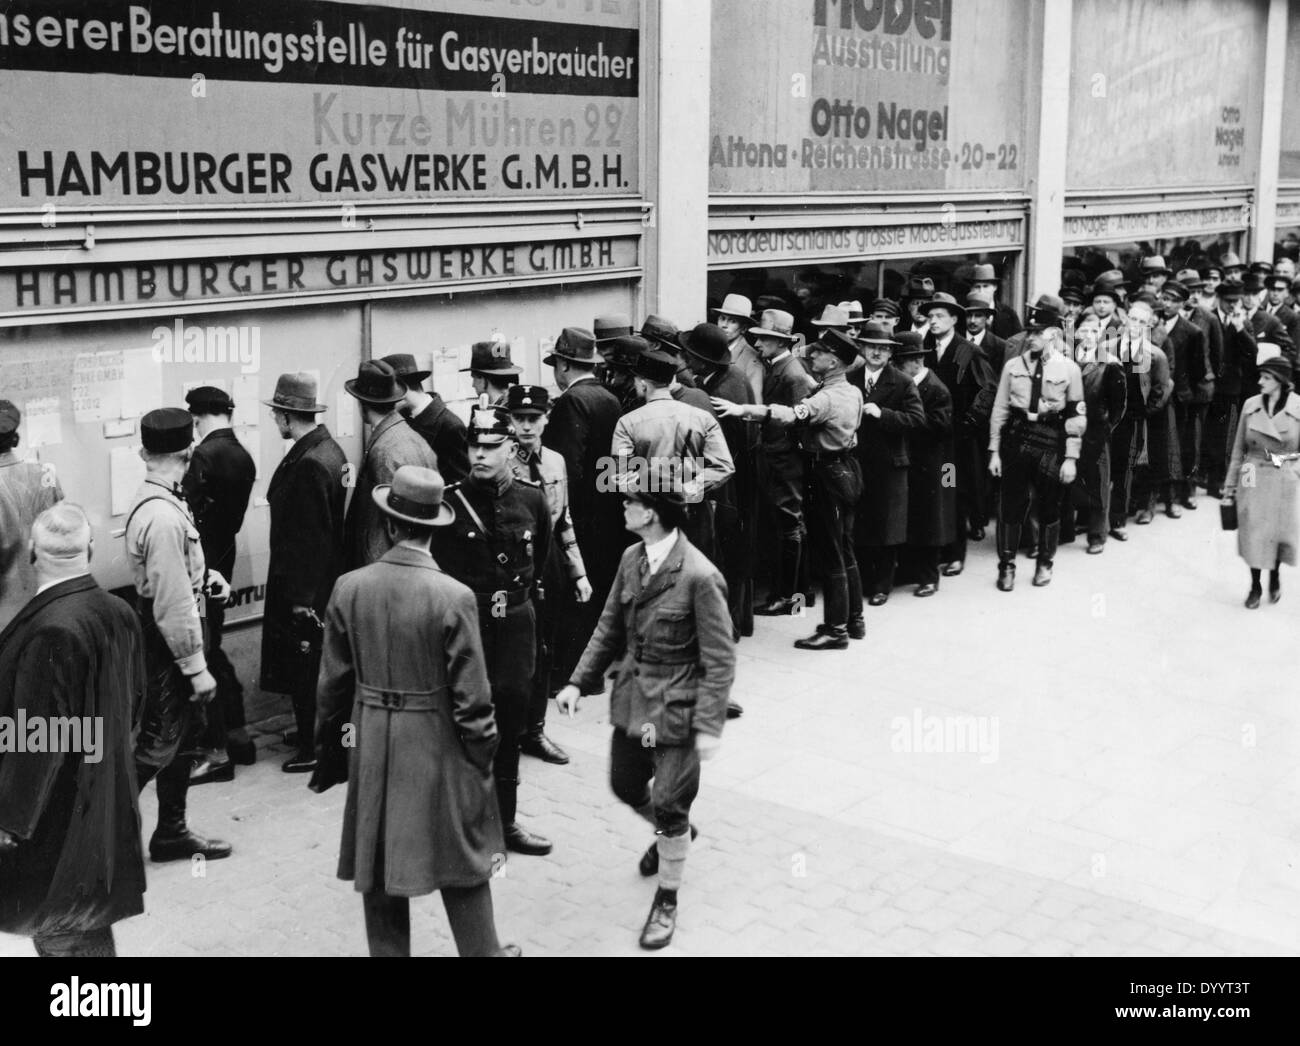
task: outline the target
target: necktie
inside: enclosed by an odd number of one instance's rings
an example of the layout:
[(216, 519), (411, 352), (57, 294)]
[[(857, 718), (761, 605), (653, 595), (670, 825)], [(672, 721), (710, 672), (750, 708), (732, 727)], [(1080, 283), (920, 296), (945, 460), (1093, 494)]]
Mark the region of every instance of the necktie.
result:
[(542, 477), (539, 458), (531, 455), (528, 462), (530, 477), (534, 482), (542, 483)]
[(875, 377), (867, 375), (865, 381), (865, 386), (866, 394), (870, 396), (874, 388), (876, 381)]
[(1041, 391), (1043, 372), (1043, 358), (1040, 354), (1032, 378), (1031, 394), (1028, 410), (1029, 414), (1037, 414), (1039, 406)]

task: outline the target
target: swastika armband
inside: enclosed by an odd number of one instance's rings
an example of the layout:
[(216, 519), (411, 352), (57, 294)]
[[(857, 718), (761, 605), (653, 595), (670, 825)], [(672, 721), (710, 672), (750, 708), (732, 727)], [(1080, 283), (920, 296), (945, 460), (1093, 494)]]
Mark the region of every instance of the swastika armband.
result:
[(808, 420), (811, 415), (811, 410), (805, 402), (801, 402), (793, 408), (793, 410), (796, 420), (802, 422)]

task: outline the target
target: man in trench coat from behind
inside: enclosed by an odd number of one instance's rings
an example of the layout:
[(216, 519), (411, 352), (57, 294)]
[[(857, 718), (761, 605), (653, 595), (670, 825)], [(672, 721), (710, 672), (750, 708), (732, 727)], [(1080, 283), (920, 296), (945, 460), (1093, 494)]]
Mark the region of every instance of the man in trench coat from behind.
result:
[(362, 893), (370, 955), (377, 957), (410, 956), (409, 898), (440, 890), (460, 956), (519, 955), (516, 946), (501, 947), (495, 928), (489, 878), (506, 857), (491, 766), (498, 741), (473, 592), (441, 570), (428, 549), (434, 528), (452, 523), (456, 514), (443, 500), (444, 482), (436, 470), (411, 465), (397, 468), (391, 484), (378, 484), (369, 495), (384, 518), (392, 547), (376, 562), (340, 577), (327, 607), (322, 678), (318, 694), (318, 765), (310, 787), (319, 792), (344, 779), (348, 781), (338, 873)]

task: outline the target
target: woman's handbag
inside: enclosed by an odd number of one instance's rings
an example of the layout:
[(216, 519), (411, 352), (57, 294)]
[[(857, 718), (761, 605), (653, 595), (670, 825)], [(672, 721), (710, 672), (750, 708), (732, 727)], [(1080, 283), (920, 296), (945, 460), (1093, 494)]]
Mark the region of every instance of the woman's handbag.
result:
[(1220, 502), (1221, 527), (1225, 531), (1234, 531), (1238, 529), (1238, 521), (1237, 506), (1235, 501)]

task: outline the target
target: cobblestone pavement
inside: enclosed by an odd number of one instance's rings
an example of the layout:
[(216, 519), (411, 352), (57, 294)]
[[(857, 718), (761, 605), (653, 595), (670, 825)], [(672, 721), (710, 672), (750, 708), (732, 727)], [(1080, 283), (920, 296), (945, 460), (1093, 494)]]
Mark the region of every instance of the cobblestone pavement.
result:
[[(736, 695), (747, 714), (728, 725), (721, 754), (707, 765), (693, 820), (702, 828), (687, 865), (676, 940), (664, 954), (819, 955), (1288, 955), (1300, 951), (1300, 723), (1293, 657), (1300, 618), (1300, 574), (1285, 571), (1283, 602), (1249, 613), (1241, 605), (1249, 581), (1232, 536), (1219, 533), (1215, 503), (1202, 499), (1200, 511), (1131, 530), (1132, 541), (1087, 558), (1080, 543), (1062, 548), (1052, 586), (1034, 590), (1024, 558), (1015, 593), (997, 593), (991, 539), (973, 548), (967, 571), (924, 602), (900, 588), (884, 608), (868, 609), (868, 637), (847, 652), (805, 653), (789, 645), (816, 620), (760, 619), (756, 636), (741, 643)], [(150, 866), (146, 914), (116, 928), (123, 955), (364, 955), (360, 899), (334, 875), (344, 789), (313, 796), (304, 779), (281, 774), (278, 743), (229, 784), (203, 786), (191, 793), (192, 824), (235, 843), (234, 858), (208, 864), (201, 879), (186, 865)], [(611, 796), (607, 784), (607, 702), (591, 697), (573, 721), (552, 713), (549, 732), (574, 758), (562, 769), (525, 758), (520, 820), (556, 842), (551, 858), (512, 857), (493, 887), (500, 933), (530, 955), (631, 955), (654, 888), (636, 872), (649, 829)], [(431, 896), (413, 904), (413, 941), (420, 954), (454, 954), (439, 900)], [(942, 727), (946, 717), (976, 717), (978, 750)], [(31, 955), (29, 942), (5, 936), (0, 955)], [(146, 830), (155, 823), (154, 789), (142, 798)], [(256, 651), (256, 629), (237, 635), (238, 650)], [(259, 741), (271, 747), (279, 737), (270, 727)]]

